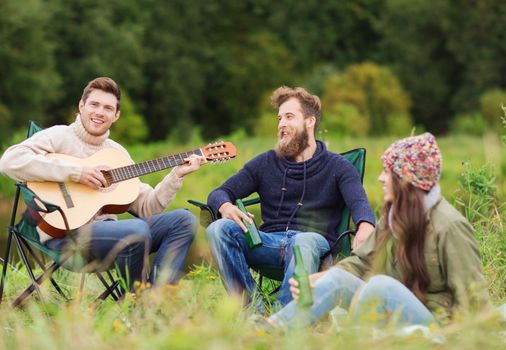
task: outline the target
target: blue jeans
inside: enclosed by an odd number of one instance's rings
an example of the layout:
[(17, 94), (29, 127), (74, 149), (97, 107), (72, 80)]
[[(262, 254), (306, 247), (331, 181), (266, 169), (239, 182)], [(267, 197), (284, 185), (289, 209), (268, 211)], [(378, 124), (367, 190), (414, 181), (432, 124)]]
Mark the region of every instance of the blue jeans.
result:
[(313, 291), (313, 304), (301, 321), (297, 304), (293, 301), (278, 312), (269, 318), (281, 326), (288, 327), (313, 324), (333, 309), (339, 307), (348, 310), (352, 319), (357, 319), (372, 311), (370, 306), (375, 306), (377, 314), (381, 316), (388, 316), (398, 312), (400, 324), (417, 324), (424, 325), (436, 323), (434, 316), (416, 296), (398, 280), (385, 275), (375, 275), (366, 282), (348, 272), (337, 267), (328, 270), (315, 284)]
[(250, 272), (249, 267), (253, 267), (261, 271), (264, 269), (277, 270), (284, 276), (278, 298), (281, 305), (285, 305), (292, 299), (289, 289), (288, 280), (293, 276), (294, 262), (292, 246), (296, 245), (300, 246), (304, 264), (309, 273), (317, 272), (320, 264), (320, 257), (331, 249), (327, 241), (321, 234), (310, 232), (303, 232), (290, 230), (286, 232), (277, 232), (267, 233), (259, 231), (263, 245), (252, 249), (248, 247), (244, 233), (238, 224), (231, 220), (221, 219), (212, 223), (207, 229), (207, 234), (213, 256), (216, 262), (223, 282), (227, 291), (233, 294), (246, 294), (249, 298), (253, 297), (256, 291), (256, 284)]
[[(194, 238), (197, 228), (197, 220), (191, 212), (183, 209), (179, 209), (145, 218), (119, 220), (95, 221), (77, 230), (76, 235), (79, 245), (90, 259), (96, 262), (116, 263), (121, 276), (127, 283), (130, 290), (133, 285), (133, 281), (143, 281), (143, 271), (147, 266), (148, 254), (156, 252), (149, 278), (150, 283), (162, 283), (176, 284), (184, 272), (184, 263), (190, 246)], [(50, 249), (62, 250), (73, 241), (67, 237), (62, 239), (51, 239), (45, 243)]]

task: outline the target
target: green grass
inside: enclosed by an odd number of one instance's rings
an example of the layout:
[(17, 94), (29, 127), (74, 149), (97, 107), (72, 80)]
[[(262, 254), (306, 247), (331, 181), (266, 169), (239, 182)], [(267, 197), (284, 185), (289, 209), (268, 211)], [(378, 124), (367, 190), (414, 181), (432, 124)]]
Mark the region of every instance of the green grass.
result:
[[(420, 334), (407, 337), (397, 337), (391, 327), (379, 332), (366, 324), (352, 325), (343, 319), (339, 333), (331, 319), (323, 321), (315, 327), (286, 334), (279, 332), (272, 334), (256, 329), (249, 319), (249, 310), (242, 310), (240, 301), (227, 296), (211, 263), (209, 252), (201, 227), (191, 251), (189, 272), (178, 286), (145, 291), (128, 295), (123, 303), (108, 301), (98, 304), (92, 304), (93, 298), (101, 292), (96, 278), (89, 276), (84, 294), (79, 295), (79, 275), (62, 270), (57, 276), (74, 299), (70, 304), (62, 300), (48, 284), (43, 289), (45, 303), (33, 299), (22, 309), (12, 309), (4, 302), (0, 308), (0, 349), (55, 348), (89, 349), (133, 348), (140, 349), (166, 348), (177, 349), (277, 349), (281, 348), (322, 349), (340, 348), (353, 349), (425, 349), (429, 348), (494, 349), (505, 348), (506, 325), (498, 323), (494, 314), (466, 315), (459, 321), (435, 332), (447, 340), (443, 345), (436, 345)], [(505, 187), (503, 175), (506, 170), (506, 154), (497, 137), (489, 136), (482, 138), (460, 137), (438, 138), (443, 154), (443, 176), (441, 180), (443, 194), (463, 211), (472, 207), (460, 184), (466, 161), (476, 168), (488, 162), (492, 167), (497, 179), (493, 208), (486, 216), (474, 215), (473, 223), (481, 249), (483, 264), (491, 296), (496, 305), (506, 302), (506, 226), (504, 209)], [(189, 175), (169, 209), (186, 207), (198, 214), (197, 210), (185, 202), (190, 198), (205, 201), (208, 193), (235, 172), (247, 161), (257, 154), (272, 147), (274, 139), (246, 138), (239, 135), (230, 139), (238, 147), (238, 157), (224, 164), (204, 166), (199, 172)], [(378, 210), (382, 200), (382, 189), (376, 180), (381, 170), (380, 155), (393, 140), (389, 138), (340, 139), (328, 137), (329, 150), (340, 152), (359, 147), (366, 147), (368, 152), (364, 185), (374, 209)], [(135, 161), (141, 161), (194, 148), (197, 144), (177, 145), (166, 142), (129, 147)], [(9, 302), (28, 282), (26, 271), (19, 264), (16, 269), (9, 269), (6, 297)], [(148, 175), (143, 180), (155, 185), (167, 172)], [(9, 197), (9, 192), (2, 192), (4, 197)]]
[[(270, 334), (258, 328), (249, 320), (250, 310), (242, 310), (240, 301), (226, 295), (215, 271), (205, 264), (195, 267), (177, 287), (167, 287), (156, 290), (145, 290), (136, 294), (129, 294), (121, 304), (108, 301), (98, 304), (91, 303), (92, 296), (99, 293), (98, 285), (91, 277), (84, 295), (77, 295), (78, 278), (67, 272), (62, 272), (57, 276), (64, 279), (66, 288), (74, 292), (75, 301), (65, 303), (48, 290), (44, 290), (47, 303), (31, 302), (23, 309), (12, 310), (4, 305), (0, 309), (0, 349), (63, 349), (72, 346), (72, 350), (87, 349), (154, 349), (159, 348), (182, 349), (293, 349), (330, 349), (344, 347), (348, 349), (400, 349), (408, 347), (412, 349), (446, 348), (473, 349), (479, 348), (498, 349), (503, 346), (505, 326), (497, 323), (497, 316), (491, 313), (476, 315), (467, 315), (456, 323), (441, 329), (435, 329), (432, 340), (418, 334), (406, 337), (397, 336), (392, 326), (379, 331), (367, 323), (352, 324), (344, 318), (337, 324), (330, 318), (311, 328), (284, 333), (280, 331)], [(437, 346), (432, 342), (443, 337), (446, 343)]]

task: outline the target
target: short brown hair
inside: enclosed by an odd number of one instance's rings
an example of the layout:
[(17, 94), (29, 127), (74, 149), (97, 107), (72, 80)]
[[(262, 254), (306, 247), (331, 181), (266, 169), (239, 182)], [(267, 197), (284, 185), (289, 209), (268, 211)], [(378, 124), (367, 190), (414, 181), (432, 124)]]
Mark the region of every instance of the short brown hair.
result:
[(285, 86), (281, 86), (275, 90), (271, 96), (271, 102), (274, 108), (278, 108), (286, 101), (291, 98), (296, 98), (299, 102), (301, 106), (304, 117), (307, 118), (313, 115), (316, 119), (315, 128), (315, 134), (319, 125), (321, 117), (321, 102), (318, 96), (311, 94), (302, 87), (298, 87), (292, 88)]
[(120, 111), (120, 107), (121, 93), (120, 89), (116, 82), (112, 79), (108, 77), (98, 77), (89, 82), (84, 89), (81, 99), (84, 103), (86, 101), (92, 91), (96, 89), (109, 93), (113, 94), (117, 99), (117, 111)]

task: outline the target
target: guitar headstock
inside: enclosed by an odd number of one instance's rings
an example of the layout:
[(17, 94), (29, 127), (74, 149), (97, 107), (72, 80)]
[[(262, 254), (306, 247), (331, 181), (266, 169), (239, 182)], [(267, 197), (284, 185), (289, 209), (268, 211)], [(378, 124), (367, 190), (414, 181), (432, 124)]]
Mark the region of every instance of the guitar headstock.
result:
[(208, 161), (215, 162), (225, 161), (235, 157), (236, 155), (236, 147), (230, 142), (219, 141), (214, 143), (209, 144), (201, 149), (204, 155)]

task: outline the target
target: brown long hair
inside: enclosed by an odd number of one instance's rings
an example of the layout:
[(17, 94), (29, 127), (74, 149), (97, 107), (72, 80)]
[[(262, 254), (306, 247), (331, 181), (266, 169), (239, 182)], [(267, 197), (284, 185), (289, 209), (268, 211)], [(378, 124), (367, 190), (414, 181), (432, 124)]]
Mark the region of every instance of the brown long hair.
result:
[(426, 192), (414, 186), (398, 177), (394, 172), (390, 172), (392, 179), (392, 187), (394, 195), (393, 201), (384, 205), (382, 211), (383, 216), (387, 222), (380, 230), (379, 241), (378, 243), (380, 247), (384, 247), (388, 238), (395, 233), (397, 240), (395, 256), (400, 266), (402, 282), (408, 288), (423, 302), (425, 299), (425, 294), (430, 282), (424, 255), (426, 237), (428, 232), (428, 222), (426, 216), (424, 205), (424, 197)]

